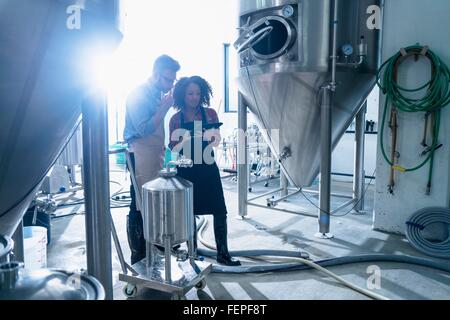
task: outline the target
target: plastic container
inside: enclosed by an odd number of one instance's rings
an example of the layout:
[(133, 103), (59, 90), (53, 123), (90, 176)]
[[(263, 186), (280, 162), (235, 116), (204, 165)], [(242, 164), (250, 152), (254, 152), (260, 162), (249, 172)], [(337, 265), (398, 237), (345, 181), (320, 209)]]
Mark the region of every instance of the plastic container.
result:
[(29, 270), (36, 270), (48, 267), (47, 266), (47, 229), (43, 227), (34, 226), (30, 227), (24, 227), (24, 260), (25, 268)]
[(35, 215), (34, 208), (36, 207), (31, 207), (25, 214), (23, 219), (24, 227), (32, 226), (36, 226), (43, 227), (47, 229), (47, 245), (51, 245), (51, 214), (38, 210), (35, 221), (33, 221), (35, 217), (33, 216)]
[[(125, 165), (126, 163), (126, 158), (125, 153), (117, 153), (116, 155), (115, 153), (116, 163), (118, 165)], [(121, 149), (128, 146), (125, 144), (116, 143), (116, 144), (111, 145), (109, 149), (113, 150)]]

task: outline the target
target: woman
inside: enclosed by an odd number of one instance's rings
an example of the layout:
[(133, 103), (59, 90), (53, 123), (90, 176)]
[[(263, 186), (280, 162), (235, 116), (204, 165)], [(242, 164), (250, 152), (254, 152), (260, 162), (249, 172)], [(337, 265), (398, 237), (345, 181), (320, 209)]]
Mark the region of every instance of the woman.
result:
[(209, 108), (212, 95), (212, 88), (206, 80), (198, 76), (187, 78), (181, 78), (174, 88), (174, 106), (179, 111), (170, 119), (170, 133), (171, 141), (169, 146), (172, 150), (176, 150), (185, 157), (194, 160), (193, 168), (178, 168), (178, 175), (194, 184), (194, 215), (201, 215), (212, 214), (214, 218), (214, 232), (217, 250), (217, 262), (229, 266), (237, 266), (241, 263), (230, 256), (227, 243), (227, 212), (219, 170), (215, 161), (212, 148), (220, 143), (220, 133), (218, 129), (219, 119), (214, 109)]

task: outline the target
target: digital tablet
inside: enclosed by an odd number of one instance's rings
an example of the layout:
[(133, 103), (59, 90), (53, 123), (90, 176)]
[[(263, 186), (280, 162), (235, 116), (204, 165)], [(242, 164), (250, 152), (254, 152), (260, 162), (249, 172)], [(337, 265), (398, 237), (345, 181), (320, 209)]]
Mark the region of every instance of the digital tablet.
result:
[(214, 129), (218, 129), (224, 124), (221, 122), (217, 122), (219, 123), (215, 123), (207, 124), (203, 126), (204, 130)]

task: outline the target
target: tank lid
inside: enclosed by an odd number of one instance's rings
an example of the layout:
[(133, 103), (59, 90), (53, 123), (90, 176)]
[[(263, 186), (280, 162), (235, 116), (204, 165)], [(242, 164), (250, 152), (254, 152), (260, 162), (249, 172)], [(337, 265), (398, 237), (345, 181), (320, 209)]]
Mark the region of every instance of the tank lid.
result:
[(171, 173), (166, 173), (166, 176), (160, 176), (154, 180), (150, 181), (143, 185), (143, 190), (144, 194), (148, 193), (159, 192), (177, 192), (183, 190), (189, 189), (193, 186), (191, 182)]
[(161, 171), (160, 170), (159, 176), (163, 178), (168, 178), (175, 177), (177, 174), (177, 170), (176, 168), (172, 168), (170, 169), (165, 169)]
[(7, 236), (0, 235), (0, 261), (1, 261), (10, 253), (13, 248), (13, 242), (11, 238)]
[(105, 300), (105, 293), (103, 287), (97, 279), (87, 275), (57, 270), (44, 269), (31, 271), (25, 269), (21, 269), (13, 286), (0, 290), (0, 300)]

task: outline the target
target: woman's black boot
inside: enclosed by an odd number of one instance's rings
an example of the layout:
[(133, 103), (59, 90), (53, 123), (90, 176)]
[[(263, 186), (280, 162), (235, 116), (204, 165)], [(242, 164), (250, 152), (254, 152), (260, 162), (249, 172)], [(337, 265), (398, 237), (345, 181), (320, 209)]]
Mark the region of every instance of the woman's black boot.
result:
[(233, 259), (229, 253), (228, 249), (227, 240), (227, 227), (226, 216), (222, 217), (214, 216), (214, 231), (216, 243), (217, 251), (217, 263), (228, 266), (240, 266), (241, 264), (239, 260)]

